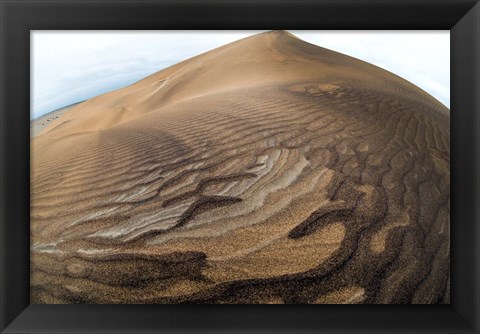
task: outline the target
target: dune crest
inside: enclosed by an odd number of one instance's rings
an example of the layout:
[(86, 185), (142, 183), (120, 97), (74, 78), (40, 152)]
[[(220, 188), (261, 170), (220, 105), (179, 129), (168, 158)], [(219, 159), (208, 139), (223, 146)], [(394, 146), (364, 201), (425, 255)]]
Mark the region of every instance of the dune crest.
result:
[(41, 129), (32, 140), (31, 217), (31, 298), (34, 303), (449, 303), (450, 118), (448, 109), (419, 88), (389, 72), (359, 60), (305, 42), (285, 31), (273, 31), (242, 39), (171, 66), (129, 86), (74, 105)]

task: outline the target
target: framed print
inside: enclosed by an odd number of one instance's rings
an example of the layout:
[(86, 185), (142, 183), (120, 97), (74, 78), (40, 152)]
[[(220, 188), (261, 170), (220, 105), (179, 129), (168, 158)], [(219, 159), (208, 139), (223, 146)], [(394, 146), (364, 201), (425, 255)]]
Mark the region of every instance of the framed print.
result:
[(478, 253), (478, 167), (480, 6), (477, 1), (308, 2), (242, 1), (169, 2), (165, 1), (5, 1), (1, 2), (1, 101), (1, 333), (92, 332), (446, 332), (476, 333), (479, 329)]

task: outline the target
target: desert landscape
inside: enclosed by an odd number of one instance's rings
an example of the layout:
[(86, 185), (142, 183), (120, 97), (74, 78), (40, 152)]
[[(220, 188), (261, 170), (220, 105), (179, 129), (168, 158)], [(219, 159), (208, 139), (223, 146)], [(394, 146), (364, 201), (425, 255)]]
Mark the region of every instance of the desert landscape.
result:
[(303, 41), (286, 31), (273, 31), (245, 38), (173, 65), (131, 85), (79, 103), (32, 122), (31, 157), (31, 302), (44, 304), (83, 303), (130, 303), (395, 304), (400, 303), (431, 304), (450, 303), (450, 110), (415, 85), (377, 66)]

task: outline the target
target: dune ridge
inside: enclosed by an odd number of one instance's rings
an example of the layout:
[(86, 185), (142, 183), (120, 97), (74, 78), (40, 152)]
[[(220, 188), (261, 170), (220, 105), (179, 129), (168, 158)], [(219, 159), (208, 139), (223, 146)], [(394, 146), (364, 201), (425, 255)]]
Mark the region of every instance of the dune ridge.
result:
[(401, 78), (365, 62), (305, 42), (285, 31), (274, 31), (239, 40), (164, 69), (132, 85), (85, 101), (67, 110), (32, 138), (31, 227), (31, 299), (33, 303), (449, 303), (450, 118), (448, 109), (419, 88)]

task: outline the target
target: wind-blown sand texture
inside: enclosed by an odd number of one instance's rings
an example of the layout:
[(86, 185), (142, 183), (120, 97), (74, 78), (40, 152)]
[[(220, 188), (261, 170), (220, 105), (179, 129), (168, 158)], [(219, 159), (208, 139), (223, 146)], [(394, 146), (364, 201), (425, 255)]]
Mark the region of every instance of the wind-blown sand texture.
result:
[(243, 39), (174, 65), (125, 88), (92, 98), (66, 111), (32, 139), (31, 224), (31, 298), (33, 303), (449, 303), (450, 121), (449, 110), (418, 87), (382, 69), (356, 59), (302, 41), (287, 32), (275, 31)]

